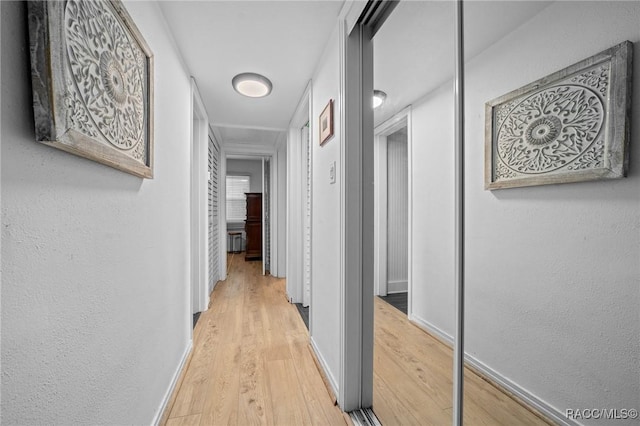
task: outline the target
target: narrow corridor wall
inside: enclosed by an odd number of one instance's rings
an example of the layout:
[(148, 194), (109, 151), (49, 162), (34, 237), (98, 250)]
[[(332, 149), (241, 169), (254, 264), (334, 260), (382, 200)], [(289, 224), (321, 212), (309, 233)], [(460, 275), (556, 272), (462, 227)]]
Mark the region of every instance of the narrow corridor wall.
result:
[(151, 424), (160, 413), (161, 405), (190, 341), (189, 261), (190, 80), (164, 24), (164, 18), (156, 2), (124, 2), (155, 56), (155, 143), (154, 180), (145, 180), (35, 142), (31, 90), (26, 3), (1, 1), (2, 27), (2, 245), (1, 424)]
[[(336, 26), (328, 42), (313, 78), (312, 93), (311, 130), (312, 144), (312, 233), (311, 240), (312, 263), (310, 326), (312, 344), (316, 351), (333, 387), (337, 392), (340, 369), (340, 269), (341, 260), (340, 235), (340, 173), (342, 136), (340, 132), (340, 79), (338, 30)], [(334, 136), (320, 147), (318, 118), (330, 100), (334, 100)], [(336, 183), (330, 183), (329, 171), (335, 161)]]

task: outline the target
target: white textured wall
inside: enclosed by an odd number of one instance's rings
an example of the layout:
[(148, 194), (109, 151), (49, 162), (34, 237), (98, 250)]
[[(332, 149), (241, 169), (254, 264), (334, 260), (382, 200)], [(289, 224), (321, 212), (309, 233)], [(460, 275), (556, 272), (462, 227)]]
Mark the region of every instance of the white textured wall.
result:
[(450, 83), (434, 92), (425, 101), (414, 103), (412, 110), (412, 160), (413, 180), (412, 184), (413, 222), (413, 257), (410, 264), (412, 271), (412, 311), (414, 318), (451, 335), (454, 328), (454, 264), (453, 260), (454, 246), (454, 234), (453, 117), (453, 95)]
[(400, 292), (407, 291), (408, 269), (408, 156), (407, 133), (406, 128), (387, 136), (387, 183), (389, 188), (387, 198), (387, 276), (389, 292)]
[[(334, 137), (320, 147), (317, 121), (312, 128), (313, 165), (312, 224), (312, 267), (310, 316), (311, 338), (324, 361), (335, 386), (337, 386), (340, 368), (340, 218), (340, 148), (342, 141), (340, 133), (339, 74), (339, 54), (338, 33), (337, 28), (333, 32), (313, 79), (312, 106), (311, 116), (316, 121), (331, 98), (334, 100)], [(330, 184), (329, 177), (330, 164), (336, 162), (336, 184)]]
[[(563, 413), (567, 408), (640, 408), (640, 178), (639, 169), (640, 111), (640, 2), (557, 2), (466, 64), (467, 225), (466, 350), (475, 358)], [(484, 103), (521, 86), (628, 39), (635, 42), (634, 80), (630, 175), (627, 179), (490, 191), (483, 191)], [(452, 90), (449, 84), (414, 106), (414, 200), (415, 206), (413, 275), (415, 279), (414, 316), (451, 334), (453, 327), (452, 211), (453, 201)], [(638, 425), (638, 419), (612, 420), (582, 420), (586, 424)]]
[(30, 86), (30, 70), (26, 22), (26, 3), (0, 2), (2, 17), (2, 293), (2, 381), (1, 424), (151, 424), (190, 339), (189, 284), (189, 117), (190, 93), (189, 80), (166, 33), (158, 6), (141, 1), (125, 4), (155, 54), (155, 179), (145, 180), (35, 142)]

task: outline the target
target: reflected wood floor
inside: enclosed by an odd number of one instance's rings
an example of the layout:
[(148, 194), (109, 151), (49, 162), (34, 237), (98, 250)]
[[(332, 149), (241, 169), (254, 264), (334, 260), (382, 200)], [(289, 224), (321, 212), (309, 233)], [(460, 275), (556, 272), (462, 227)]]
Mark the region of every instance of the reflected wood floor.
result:
[[(212, 294), (210, 309), (202, 314), (194, 330), (194, 349), (160, 423), (167, 426), (212, 425), (343, 425), (351, 423), (333, 402), (312, 357), (308, 344), (308, 332), (296, 308), (285, 299), (285, 280), (261, 276), (261, 262), (245, 262), (241, 255), (228, 257), (229, 271), (227, 280), (218, 284)], [(378, 298), (375, 299), (374, 411), (384, 426), (407, 425), (450, 425), (452, 400), (452, 350), (411, 323), (402, 313)], [(465, 425), (543, 425), (548, 424), (471, 371), (465, 372)]]
[(262, 276), (260, 262), (245, 262), (243, 255), (228, 256), (229, 271), (227, 280), (218, 283), (212, 295), (210, 309), (202, 313), (194, 331), (194, 348), (189, 362), (165, 411), (161, 424), (168, 426), (209, 425), (346, 425), (347, 421), (329, 394), (310, 352), (308, 332), (294, 305), (288, 303), (285, 294), (285, 280)]
[[(450, 425), (452, 421), (452, 388), (453, 364), (452, 349), (411, 323), (403, 313), (376, 296), (374, 323), (374, 391), (373, 410), (384, 426), (405, 425)], [(551, 425), (515, 400), (467, 368), (465, 372), (464, 425), (500, 425), (509, 426), (532, 425)]]

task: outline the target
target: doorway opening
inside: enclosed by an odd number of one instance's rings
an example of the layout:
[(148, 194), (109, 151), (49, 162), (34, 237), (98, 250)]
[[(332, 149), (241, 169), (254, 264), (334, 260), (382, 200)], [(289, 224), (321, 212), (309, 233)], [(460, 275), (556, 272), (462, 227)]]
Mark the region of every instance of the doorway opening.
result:
[(226, 158), (225, 176), (226, 180), (226, 190), (225, 225), (227, 240), (227, 252), (232, 253), (244, 261), (253, 261), (260, 262), (263, 275), (269, 274), (271, 269), (272, 223), (272, 158), (267, 156), (243, 155), (236, 155), (228, 154)]
[(303, 203), (302, 216), (302, 300), (295, 304), (308, 330), (309, 330), (309, 317), (311, 306), (311, 187), (312, 183), (311, 166), (311, 155), (312, 151), (309, 121), (300, 130), (300, 137), (303, 163), (302, 172), (304, 176), (302, 183), (302, 203)]
[(375, 193), (374, 198), (374, 219), (375, 223), (374, 234), (375, 255), (374, 266), (375, 271), (374, 284), (375, 294), (408, 316), (411, 297), (411, 286), (409, 261), (411, 249), (411, 221), (410, 210), (411, 200), (410, 181), (411, 177), (409, 155), (411, 145), (409, 127), (411, 109), (408, 107), (377, 127), (375, 131), (374, 154)]
[(311, 134), (313, 127), (310, 115), (311, 107), (311, 83), (309, 83), (295, 112), (290, 124), (287, 142), (287, 274), (286, 291), (288, 300), (296, 306), (311, 336), (309, 317), (313, 299), (311, 281), (311, 273), (312, 253), (311, 249), (312, 229), (312, 219), (311, 215), (312, 201), (312, 164), (313, 150)]
[[(192, 333), (200, 312), (207, 310), (211, 291), (215, 282), (225, 277), (220, 276), (219, 258), (220, 244), (215, 235), (215, 228), (212, 216), (215, 216), (214, 207), (215, 177), (212, 172), (217, 162), (216, 157), (220, 153), (214, 148), (218, 144), (211, 139), (208, 115), (194, 79), (191, 81), (191, 96), (192, 100), (191, 111), (192, 118), (191, 135), (191, 173), (190, 196), (191, 209), (190, 232), (191, 242), (190, 246), (191, 254), (191, 315), (190, 328)], [(212, 143), (214, 147), (213, 151), (209, 151)]]

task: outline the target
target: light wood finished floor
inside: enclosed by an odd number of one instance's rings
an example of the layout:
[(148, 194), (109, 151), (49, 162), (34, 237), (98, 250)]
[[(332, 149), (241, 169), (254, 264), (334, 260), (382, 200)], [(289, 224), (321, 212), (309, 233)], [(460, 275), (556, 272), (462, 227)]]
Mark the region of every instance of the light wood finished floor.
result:
[(325, 386), (308, 347), (308, 332), (295, 307), (286, 300), (284, 279), (261, 276), (261, 262), (246, 262), (241, 254), (227, 258), (230, 265), (227, 281), (218, 283), (212, 295), (210, 309), (202, 313), (194, 331), (194, 348), (189, 362), (160, 423), (167, 426), (216, 425), (347, 425), (342, 411), (335, 405)]
[[(245, 262), (242, 255), (229, 256), (229, 272), (227, 281), (218, 283), (213, 293), (210, 309), (202, 314), (194, 331), (194, 349), (161, 422), (165, 426), (266, 424), (271, 425), (341, 425), (350, 424), (327, 391), (309, 350), (307, 331), (295, 307), (285, 300), (285, 280), (261, 276), (261, 262)], [(404, 315), (383, 301), (375, 297), (374, 411), (384, 426), (407, 425), (450, 425), (452, 400), (452, 350), (410, 323)], [(465, 372), (465, 425), (543, 425), (547, 423), (471, 371)]]
[[(452, 421), (452, 349), (409, 322), (403, 313), (376, 297), (375, 302), (374, 333), (374, 393), (373, 410), (384, 426), (405, 425), (450, 425)], [(501, 425), (508, 426), (531, 425), (551, 425), (469, 369), (465, 369), (464, 425)]]

